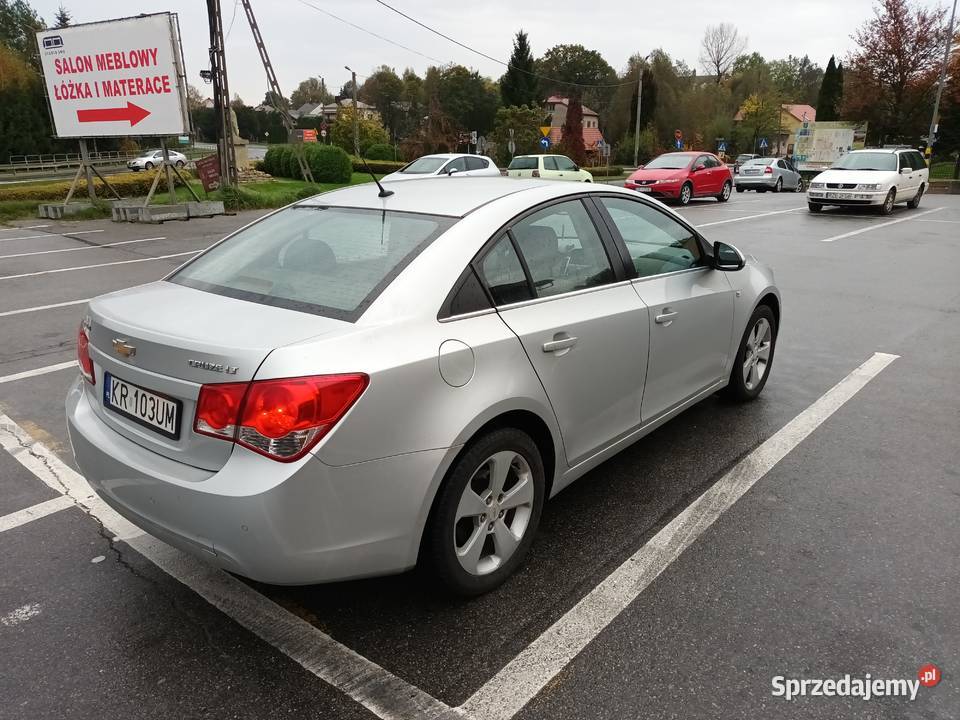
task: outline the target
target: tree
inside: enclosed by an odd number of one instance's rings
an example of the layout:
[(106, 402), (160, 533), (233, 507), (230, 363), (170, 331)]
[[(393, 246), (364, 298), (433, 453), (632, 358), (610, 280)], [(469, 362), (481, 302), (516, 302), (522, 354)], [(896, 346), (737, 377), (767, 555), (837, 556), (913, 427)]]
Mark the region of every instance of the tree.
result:
[[(550, 48), (536, 63), (537, 72), (542, 76), (540, 83), (540, 97), (547, 97), (553, 94), (565, 96), (580, 93), (581, 101), (600, 113), (601, 126), (605, 124), (606, 116), (617, 80), (616, 72), (597, 51), (589, 50), (578, 44), (561, 44)], [(577, 85), (601, 86), (583, 88)]]
[(7, 45), (0, 43), (0, 162), (8, 162), (10, 155), (40, 154), (63, 149), (62, 143), (51, 139), (52, 131), (43, 86), (35, 71), (24, 56)]
[(806, 55), (801, 58), (790, 55), (784, 60), (775, 60), (770, 62), (769, 66), (771, 79), (777, 91), (784, 102), (795, 103), (813, 104), (817, 99), (817, 94), (823, 77), (824, 71)]
[(740, 141), (739, 145), (742, 151), (745, 147), (756, 148), (760, 137), (778, 131), (780, 103), (769, 94), (754, 93), (745, 100), (740, 111)]
[(382, 65), (367, 78), (359, 90), (360, 99), (376, 107), (386, 128), (397, 134), (404, 110), (402, 99), (404, 85), (401, 79), (392, 68)]
[(823, 76), (816, 104), (817, 120), (824, 121), (833, 121), (838, 120), (842, 104), (843, 85), (842, 64), (838, 67), (835, 61), (835, 57), (831, 56)]
[(492, 129), (496, 110), (499, 104), (499, 94), (495, 86), (489, 81), (481, 77), (477, 71), (472, 71), (460, 65), (454, 65), (443, 69), (436, 80), (436, 97), (444, 113), (462, 130), (484, 133)]
[(516, 33), (508, 69), (500, 80), (500, 91), (503, 104), (507, 106), (536, 106), (541, 98), (538, 91), (538, 80), (535, 74), (536, 70), (536, 64), (528, 40), (528, 35), (521, 29)]
[(277, 104), (284, 104), (289, 108), (291, 107), (289, 100), (281, 95), (279, 97), (273, 90), (268, 90), (265, 94), (262, 104), (271, 107), (276, 107)]
[(878, 0), (873, 18), (864, 23), (852, 36), (859, 47), (848, 59), (842, 112), (846, 118), (869, 121), (869, 134), (874, 142), (917, 142), (924, 133), (943, 49), (946, 31), (943, 9), (909, 4), (907, 0)]
[[(350, 106), (341, 106), (338, 110), (336, 117), (330, 130), (330, 135), (332, 143), (339, 146), (352, 155), (356, 152), (354, 145), (354, 117), (355, 109)], [(379, 120), (361, 113), (358, 121), (360, 154), (364, 153), (372, 144), (390, 144), (390, 137)]]
[(626, 134), (632, 135), (635, 127), (636, 117), (638, 71), (643, 70), (643, 93), (641, 105), (641, 129), (652, 123), (656, 112), (658, 89), (657, 82), (650, 67), (638, 53), (629, 59), (626, 71), (618, 78), (620, 86), (616, 88), (609, 107), (608, 117), (603, 125), (604, 137), (611, 143), (619, 142)]
[(496, 159), (502, 164), (508, 163), (511, 158), (511, 154), (509, 150), (510, 133), (512, 129), (515, 146), (515, 154), (531, 154), (540, 152), (538, 142), (540, 135), (538, 128), (542, 120), (542, 113), (539, 108), (527, 105), (502, 107), (497, 110), (493, 130), (489, 137), (496, 149)]
[(198, 88), (188, 82), (186, 95), (188, 110), (192, 112), (193, 111), (204, 107), (206, 100)]
[(45, 23), (25, 0), (0, 0), (0, 45), (5, 45), (29, 60), (34, 67), (39, 68), (40, 64), (35, 34), (39, 30), (45, 29)]
[(63, 5), (60, 4), (54, 18), (54, 28), (59, 29), (69, 27), (72, 19), (70, 14)]
[(708, 26), (701, 42), (701, 53), (699, 59), (706, 72), (715, 76), (718, 85), (730, 69), (735, 59), (744, 52), (747, 44), (746, 38), (740, 36), (735, 26), (729, 23), (721, 23), (713, 26)]
[(578, 96), (574, 96), (569, 99), (565, 120), (561, 130), (561, 138), (557, 151), (568, 156), (578, 165), (586, 165), (586, 153), (583, 135), (583, 113), (582, 104)]
[(316, 104), (326, 104), (333, 101), (333, 97), (328, 91), (322, 78), (314, 77), (309, 77), (299, 83), (296, 89), (291, 93), (290, 102), (292, 108), (296, 109), (307, 103)]

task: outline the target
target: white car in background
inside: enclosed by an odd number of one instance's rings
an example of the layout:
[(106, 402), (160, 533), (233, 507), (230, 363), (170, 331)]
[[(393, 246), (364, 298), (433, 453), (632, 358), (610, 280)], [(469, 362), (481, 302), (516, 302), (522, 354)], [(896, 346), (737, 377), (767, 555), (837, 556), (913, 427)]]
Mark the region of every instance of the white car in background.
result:
[[(151, 170), (162, 165), (163, 161), (163, 153), (161, 149), (145, 151), (141, 156), (127, 162), (127, 167), (133, 171), (145, 170)], [(169, 157), (172, 164), (179, 168), (183, 168), (188, 163), (188, 158), (181, 153), (172, 150), (168, 150)]]
[(929, 182), (929, 170), (923, 157), (918, 151), (910, 148), (853, 150), (842, 157), (832, 167), (816, 176), (810, 183), (807, 195), (809, 211), (820, 212), (824, 206), (831, 205), (849, 207), (866, 206), (875, 208), (883, 215), (891, 214), (895, 204), (905, 202), (910, 209), (917, 208)]
[(538, 178), (550, 180), (593, 182), (593, 177), (591, 173), (582, 169), (572, 160), (568, 156), (552, 154), (519, 155), (512, 159), (505, 173), (508, 177), (521, 178)]
[(500, 170), (489, 157), (470, 154), (433, 154), (423, 156), (413, 161), (397, 171), (383, 177), (381, 181), (401, 181), (436, 176), (448, 175), (483, 176), (500, 176)]

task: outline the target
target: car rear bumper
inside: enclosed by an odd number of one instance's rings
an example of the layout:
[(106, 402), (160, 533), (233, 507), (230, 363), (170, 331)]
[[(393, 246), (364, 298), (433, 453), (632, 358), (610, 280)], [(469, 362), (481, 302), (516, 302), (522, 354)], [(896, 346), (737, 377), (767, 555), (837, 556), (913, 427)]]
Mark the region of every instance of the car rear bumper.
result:
[[(817, 204), (844, 206), (860, 206), (879, 205), (883, 204), (888, 191), (869, 192), (857, 191), (834, 191), (823, 189), (810, 189), (807, 194), (808, 201)], [(828, 193), (833, 195), (836, 197), (828, 197)]]
[(431, 450), (338, 467), (329, 466), (311, 455), (293, 463), (278, 463), (237, 446), (222, 469), (212, 473), (163, 457), (125, 438), (105, 424), (94, 411), (80, 377), (67, 394), (66, 405), (69, 436), (77, 464), (95, 491), (114, 509), (137, 526), (168, 543), (223, 568), (255, 580), (275, 584), (308, 584), (399, 572), (416, 565), (420, 539), (437, 479), (455, 454), (453, 450)]
[(777, 178), (773, 176), (745, 176), (737, 175), (734, 180), (736, 186), (747, 189), (753, 189), (760, 188), (771, 189), (775, 187)]

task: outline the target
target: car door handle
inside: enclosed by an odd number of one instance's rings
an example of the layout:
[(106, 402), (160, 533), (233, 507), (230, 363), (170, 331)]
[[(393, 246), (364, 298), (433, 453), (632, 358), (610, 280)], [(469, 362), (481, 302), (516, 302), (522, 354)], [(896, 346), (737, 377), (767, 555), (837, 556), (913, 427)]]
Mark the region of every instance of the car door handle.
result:
[(559, 334), (554, 336), (554, 340), (543, 343), (542, 348), (543, 352), (548, 353), (561, 353), (570, 349), (577, 343), (578, 338), (574, 336), (564, 335)]
[(673, 311), (669, 308), (664, 308), (664, 311), (660, 314), (658, 314), (655, 318), (656, 323), (660, 324), (667, 325), (671, 324), (673, 320), (678, 314), (677, 312)]

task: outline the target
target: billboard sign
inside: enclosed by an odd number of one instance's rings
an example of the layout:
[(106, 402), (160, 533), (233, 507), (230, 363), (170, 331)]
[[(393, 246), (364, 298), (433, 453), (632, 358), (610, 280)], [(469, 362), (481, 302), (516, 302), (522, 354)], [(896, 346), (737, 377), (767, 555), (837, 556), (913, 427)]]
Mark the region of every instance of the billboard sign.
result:
[(803, 124), (797, 133), (793, 151), (793, 159), (799, 170), (819, 170), (830, 166), (849, 150), (864, 148), (867, 128), (867, 122), (845, 121), (817, 121)]
[(218, 188), (220, 184), (220, 164), (218, 155), (211, 155), (200, 159), (195, 162), (196, 169), (202, 185), (205, 192), (209, 192)]
[(179, 135), (190, 133), (185, 98), (185, 80), (176, 17), (168, 12), (150, 15), (85, 24), (37, 32), (37, 39), (45, 83), (56, 135), (61, 138), (109, 136)]

